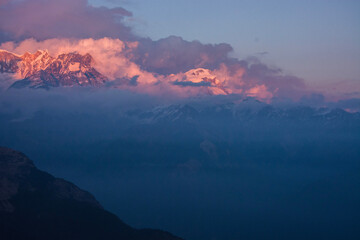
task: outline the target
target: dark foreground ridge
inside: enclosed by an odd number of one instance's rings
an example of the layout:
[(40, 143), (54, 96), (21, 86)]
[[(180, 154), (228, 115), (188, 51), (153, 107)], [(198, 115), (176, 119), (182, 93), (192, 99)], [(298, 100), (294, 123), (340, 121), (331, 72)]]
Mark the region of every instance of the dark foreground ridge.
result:
[(45, 172), (38, 170), (30, 159), (21, 153), (7, 148), (0, 147), (0, 238), (4, 240), (11, 239), (35, 239), (39, 240), (46, 239), (50, 239), (54, 240), (85, 239), (150, 240), (181, 240), (181, 239), (159, 230), (152, 230), (148, 229), (140, 230), (135, 229), (122, 222), (117, 216), (105, 210), (101, 206), (91, 194), (64, 180), (56, 178)]

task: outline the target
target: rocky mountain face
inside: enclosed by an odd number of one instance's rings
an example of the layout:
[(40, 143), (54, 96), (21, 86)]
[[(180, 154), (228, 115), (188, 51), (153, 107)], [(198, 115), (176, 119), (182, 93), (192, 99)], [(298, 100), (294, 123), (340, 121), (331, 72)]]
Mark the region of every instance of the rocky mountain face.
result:
[(168, 233), (156, 230), (137, 230), (132, 228), (120, 220), (114, 215), (104, 210), (101, 206), (91, 194), (79, 188), (73, 184), (62, 179), (55, 178), (48, 173), (38, 170), (31, 161), (22, 153), (6, 148), (0, 147), (0, 233), (1, 239), (96, 239), (163, 240), (181, 240)]
[(19, 68), (17, 64), (20, 60), (21, 62), (21, 56), (17, 55), (11, 53), (6, 51), (0, 50), (0, 73), (15, 73), (17, 72)]
[(93, 86), (98, 87), (102, 85), (106, 82), (107, 78), (97, 71), (93, 66), (94, 61), (91, 55), (89, 54), (82, 55), (78, 53), (71, 53), (61, 54), (55, 57), (50, 56), (48, 52), (40, 50), (33, 54), (29, 53), (20, 56), (6, 51), (0, 50), (0, 73), (14, 73), (19, 80), (10, 87), (17, 88), (29, 87), (32, 88), (46, 88), (62, 86)]

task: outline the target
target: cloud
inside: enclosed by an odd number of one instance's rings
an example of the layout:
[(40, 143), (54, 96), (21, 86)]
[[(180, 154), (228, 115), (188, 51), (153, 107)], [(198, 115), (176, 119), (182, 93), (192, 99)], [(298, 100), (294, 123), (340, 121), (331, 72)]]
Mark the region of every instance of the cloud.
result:
[(202, 81), (203, 82), (186, 82), (180, 81), (176, 81), (172, 83), (175, 85), (182, 86), (187, 86), (202, 87), (206, 86), (209, 87), (211, 86), (211, 83)]
[(339, 100), (338, 102), (334, 103), (335, 107), (344, 109), (349, 112), (360, 112), (360, 98), (350, 98), (352, 99)]
[(4, 74), (0, 74), (0, 90), (1, 94), (3, 92), (11, 86), (16, 80), (15, 81), (15, 76), (12, 74), (6, 73), (2, 73)]
[(7, 4), (10, 0), (0, 0), (0, 6), (3, 5)]
[[(307, 92), (304, 81), (297, 77), (284, 75), (280, 69), (269, 67), (255, 58), (245, 60), (241, 60), (228, 56), (234, 49), (227, 43), (213, 44), (204, 44), (198, 41), (186, 41), (180, 37), (172, 36), (155, 41), (149, 38), (136, 37), (124, 23), (126, 18), (132, 16), (132, 13), (120, 7), (113, 8), (95, 7), (88, 4), (86, 0), (10, 0), (6, 1), (1, 0), (0, 11), (0, 42), (3, 41), (0, 47), (19, 54), (47, 49), (51, 55), (56, 57), (59, 53), (76, 52), (83, 54), (90, 53), (95, 60), (95, 68), (111, 80), (108, 86), (123, 88), (130, 88), (134, 91), (142, 91), (154, 94), (162, 94), (167, 91), (172, 94), (177, 94), (183, 96), (190, 96), (200, 94), (244, 94), (264, 99), (269, 99), (275, 97), (294, 98), (298, 99)], [(204, 69), (208, 75), (192, 76), (188, 73), (197, 69)], [(4, 43), (5, 39), (11, 41)]]
[(258, 52), (255, 54), (262, 56), (268, 55), (270, 53), (266, 51), (262, 51), (264, 52)]
[(51, 38), (95, 38), (108, 37), (119, 38), (125, 40), (135, 39), (136, 37), (132, 34), (131, 29), (124, 24), (124, 19), (132, 15), (132, 13), (120, 7), (113, 8), (99, 7), (94, 7), (88, 4), (86, 0), (20, 0), (1, 0), (0, 5), (0, 33), (0, 40), (20, 40), (31, 37), (40, 40)]
[(141, 39), (139, 47), (136, 50), (132, 58), (134, 62), (142, 66), (145, 70), (162, 74), (175, 74), (181, 72), (185, 72), (195, 68), (206, 68), (213, 69), (219, 67), (220, 63), (224, 62), (229, 60), (228, 54), (234, 50), (230, 45), (225, 43), (217, 44), (203, 44), (198, 41), (184, 41), (181, 37), (171, 36), (166, 38), (155, 41), (148, 39)]
[[(219, 59), (215, 56), (210, 60), (199, 65), (190, 65), (183, 70), (179, 68), (177, 74), (170, 74), (155, 70), (148, 70), (148, 65), (133, 60), (141, 47), (142, 41), (125, 41), (115, 38), (104, 38), (99, 39), (88, 38), (84, 39), (75, 39), (59, 38), (43, 40), (27, 39), (20, 42), (8, 42), (1, 44), (0, 48), (22, 55), (26, 52), (35, 52), (39, 49), (48, 51), (50, 55), (55, 57), (60, 54), (72, 52), (77, 52), (83, 55), (88, 53), (95, 59), (94, 67), (112, 81), (108, 86), (120, 88), (129, 88), (137, 92), (146, 92), (152, 94), (163, 95), (173, 94), (185, 97), (203, 94), (243, 94), (261, 99), (268, 100), (274, 97), (299, 98), (306, 92), (306, 87), (302, 79), (292, 76), (283, 75), (281, 70), (268, 67), (257, 60), (240, 61), (223, 56)], [(207, 56), (213, 56), (217, 46), (206, 46), (205, 49), (211, 49)], [(157, 49), (159, 55), (165, 55), (171, 48), (163, 50)], [(197, 61), (197, 55), (186, 55), (189, 60)], [(195, 44), (204, 54), (208, 51), (203, 49), (200, 42)], [(199, 68), (199, 66), (210, 64), (208, 68)], [(174, 58), (184, 56), (180, 52), (178, 57), (175, 53)], [(171, 61), (164, 61), (164, 68), (166, 62), (171, 66)], [(187, 68), (191, 69), (185, 72)]]
[(137, 75), (137, 81), (143, 83), (152, 83), (158, 80), (153, 75), (153, 74), (142, 70), (138, 65), (130, 61), (127, 56), (129, 52), (133, 51), (133, 49), (137, 47), (137, 42), (125, 42), (119, 39), (104, 38), (96, 39), (89, 38), (87, 39), (48, 39), (43, 41), (39, 41), (34, 39), (28, 39), (19, 43), (7, 42), (0, 45), (1, 48), (21, 55), (26, 52), (35, 52), (39, 49), (44, 50), (48, 50), (51, 56), (56, 56), (63, 53), (77, 52), (83, 55), (89, 53), (95, 60), (94, 66), (99, 72), (103, 74), (111, 80), (120, 79), (122, 78), (131, 79)]
[(300, 102), (306, 105), (316, 106), (320, 107), (325, 103), (325, 99), (324, 95), (323, 95), (319, 93), (310, 93), (312, 94), (307, 94), (301, 97)]
[(274, 96), (285, 98), (300, 99), (303, 95), (308, 93), (308, 90), (304, 80), (295, 76), (287, 75), (283, 74), (282, 70), (278, 68), (273, 68), (266, 65), (262, 63), (256, 59), (252, 59), (247, 62), (246, 70), (243, 77), (244, 82), (259, 85), (265, 85), (270, 92), (274, 93)]
[(273, 93), (269, 92), (267, 87), (263, 84), (264, 85), (257, 85), (254, 87), (246, 91), (246, 93), (248, 96), (255, 97), (263, 99), (271, 99), (274, 95)]

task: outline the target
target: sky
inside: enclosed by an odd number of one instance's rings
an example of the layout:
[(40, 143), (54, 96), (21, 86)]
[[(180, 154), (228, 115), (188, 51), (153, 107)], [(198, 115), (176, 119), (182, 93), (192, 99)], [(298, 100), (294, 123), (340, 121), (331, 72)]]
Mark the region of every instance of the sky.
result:
[(303, 78), (311, 85), (348, 81), (360, 82), (360, 1), (354, 0), (320, 0), (312, 1), (306, 0), (298, 1), (278, 0), (274, 1), (264, 0), (195, 0), (147, 0), (143, 1), (137, 0), (91, 0), (90, 3), (96, 6), (121, 6), (133, 13), (133, 17), (127, 21), (135, 30), (137, 34), (150, 37), (156, 40), (171, 35), (180, 36), (187, 40), (198, 40), (204, 43), (218, 43), (225, 42), (231, 44), (234, 49), (233, 55), (240, 58), (245, 58), (249, 56), (256, 56), (266, 63), (280, 67), (286, 72)]

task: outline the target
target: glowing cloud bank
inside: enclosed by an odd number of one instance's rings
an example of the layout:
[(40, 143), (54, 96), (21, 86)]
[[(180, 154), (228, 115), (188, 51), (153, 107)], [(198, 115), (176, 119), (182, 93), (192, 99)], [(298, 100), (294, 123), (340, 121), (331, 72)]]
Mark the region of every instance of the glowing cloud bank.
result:
[[(305, 90), (305, 86), (301, 79), (295, 77), (283, 76), (280, 71), (271, 69), (259, 62), (252, 62), (240, 61), (235, 59), (225, 58), (223, 62), (207, 68), (203, 68), (203, 66), (214, 62), (216, 58), (210, 59), (208, 55), (201, 65), (200, 63), (193, 68), (187, 67), (168, 73), (152, 71), (147, 70), (148, 66), (137, 61), (142, 55), (138, 52), (142, 41), (125, 41), (118, 39), (104, 37), (100, 39), (86, 38), (88, 39), (69, 39), (65, 38), (57, 39), (49, 39), (41, 41), (33, 39), (27, 39), (18, 43), (12, 42), (6, 42), (0, 45), (0, 48), (21, 55), (27, 52), (33, 53), (40, 49), (45, 50), (52, 56), (57, 56), (61, 54), (76, 52), (83, 55), (90, 54), (95, 60), (94, 66), (98, 71), (109, 79), (109, 86), (121, 88), (127, 88), (137, 91), (163, 95), (170, 94), (174, 94), (185, 97), (203, 94), (219, 95), (236, 94), (243, 94), (261, 99), (268, 100), (275, 96), (288, 97), (299, 97)], [(171, 66), (178, 66), (176, 63), (177, 59), (165, 59), (159, 62), (167, 63)], [(160, 51), (159, 56), (165, 54)]]
[[(180, 37), (172, 36), (155, 41), (150, 39), (136, 36), (125, 23), (126, 19), (133, 14), (122, 8), (95, 7), (88, 4), (86, 0), (66, 0), (62, 1), (50, 0), (7, 0), (0, 2), (0, 48), (21, 55), (27, 52), (34, 53), (40, 50), (47, 50), (52, 57), (56, 57), (60, 54), (77, 52), (82, 55), (89, 54), (94, 58), (94, 68), (108, 79), (106, 86), (116, 88), (129, 89), (136, 92), (143, 92), (151, 94), (186, 97), (206, 94), (215, 95), (239, 94), (269, 101), (275, 98), (288, 98), (297, 100), (304, 96), (313, 92), (305, 84), (304, 80), (294, 76), (285, 75), (280, 69), (267, 66), (255, 58), (241, 60), (231, 57), (232, 47), (227, 43), (213, 44), (204, 44), (198, 41), (186, 41)], [(8, 74), (5, 79), (10, 80)]]

